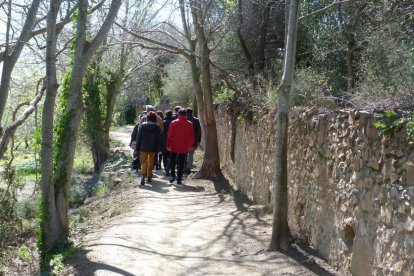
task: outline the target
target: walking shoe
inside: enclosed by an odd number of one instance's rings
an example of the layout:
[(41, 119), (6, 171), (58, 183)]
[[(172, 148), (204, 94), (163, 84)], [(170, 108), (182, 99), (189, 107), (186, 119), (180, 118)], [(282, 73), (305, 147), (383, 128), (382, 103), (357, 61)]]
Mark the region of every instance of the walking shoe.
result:
[(171, 183), (173, 183), (176, 179), (177, 178), (173, 177), (168, 181)]
[(140, 184), (143, 186), (145, 185), (145, 175), (142, 175), (141, 178)]
[(177, 184), (181, 185), (182, 183), (182, 181), (181, 180), (177, 180)]
[(148, 183), (151, 183), (152, 181), (152, 177), (150, 175), (147, 180)]

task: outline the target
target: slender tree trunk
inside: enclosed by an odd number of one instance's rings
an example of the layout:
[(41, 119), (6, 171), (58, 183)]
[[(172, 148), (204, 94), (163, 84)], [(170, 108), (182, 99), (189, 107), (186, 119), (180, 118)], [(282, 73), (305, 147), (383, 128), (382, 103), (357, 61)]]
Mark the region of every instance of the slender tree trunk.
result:
[(198, 117), (198, 109), (197, 98), (195, 94), (194, 93), (192, 103), (193, 115), (194, 117)]
[(256, 54), (257, 59), (255, 64), (256, 72), (257, 73), (263, 72), (266, 62), (266, 57), (265, 55), (267, 38), (268, 30), (269, 19), (272, 5), (273, 5), (273, 0), (268, 0), (263, 15), (262, 21), (260, 27), (258, 43)]
[(283, 73), (282, 80), (278, 90), (278, 109), (277, 118), (276, 141), (276, 160), (275, 181), (273, 185), (273, 204), (274, 202), (272, 237), (269, 249), (274, 250), (282, 249), (287, 250), (289, 246), (288, 237), (289, 234), (287, 216), (288, 212), (288, 191), (287, 187), (288, 181), (288, 168), (287, 164), (288, 142), (288, 123), (290, 105), (289, 101), (289, 97), (293, 81), (295, 61), (298, 21), (300, 0), (286, 0), (286, 8), (289, 8), (289, 17), (286, 21), (288, 24), (288, 30), (287, 34)]
[(242, 0), (238, 0), (238, 18), (237, 35), (242, 49), (247, 62), (250, 73), (254, 73), (254, 67), (255, 69), (254, 61), (242, 33), (242, 27), (244, 23), (243, 20), (243, 4)]
[(354, 86), (355, 82), (353, 65), (354, 63), (355, 42), (355, 41), (352, 34), (348, 34), (349, 38), (347, 42), (347, 59), (346, 57), (347, 65), (347, 90), (349, 91), (353, 91)]
[(59, 144), (55, 178), (54, 178), (58, 220), (59, 226), (63, 232), (63, 236), (67, 236), (69, 228), (68, 225), (68, 195), (73, 167), (74, 155), (77, 141), (77, 137), (82, 117), (85, 113), (85, 109), (82, 98), (82, 82), (88, 65), (93, 55), (104, 40), (116, 16), (122, 1), (120, 0), (113, 0), (107, 16), (96, 36), (91, 42), (86, 42), (86, 33), (88, 0), (78, 0), (79, 6), (77, 22), (76, 45), (75, 49), (73, 70), (69, 84), (66, 112), (63, 117), (63, 129), (59, 138)]
[(203, 163), (200, 169), (194, 177), (199, 178), (209, 178), (213, 179), (222, 177), (223, 176), (221, 172), (218, 145), (218, 140), (216, 124), (214, 113), (213, 97), (212, 93), (211, 76), (209, 56), (210, 52), (208, 48), (205, 32), (205, 28), (203, 24), (204, 17), (202, 11), (202, 5), (196, 0), (192, 0), (190, 3), (191, 11), (197, 36), (202, 82), (202, 87), (204, 104), (205, 126), (205, 149)]
[(53, 137), (55, 102), (57, 93), (58, 85), (56, 77), (56, 44), (57, 40), (56, 19), (62, 1), (51, 1), (47, 19), (46, 64), (46, 93), (42, 116), (42, 126), (41, 161), (41, 198), (42, 202), (40, 212), (42, 213), (39, 237), (39, 250), (41, 254), (41, 264), (46, 265), (45, 257), (47, 252), (51, 250), (61, 235), (62, 231), (58, 222), (57, 217), (55, 195), (55, 189), (53, 181), (53, 169), (54, 147)]
[(355, 66), (355, 52), (357, 49), (357, 42), (355, 36), (357, 25), (361, 16), (363, 15), (364, 11), (367, 6), (367, 2), (363, 2), (358, 8), (355, 14), (352, 15), (348, 20), (344, 20), (344, 16), (341, 3), (338, 6), (338, 17), (340, 26), (340, 30), (347, 44), (347, 53), (346, 57), (347, 73), (347, 88), (348, 92), (353, 92), (355, 85), (355, 80), (356, 76), (354, 68)]
[[(203, 139), (201, 140), (205, 140), (204, 137), (206, 132), (205, 115), (204, 99), (203, 92), (200, 80), (200, 76), (199, 69), (197, 66), (196, 57), (191, 55), (188, 59), (190, 64), (191, 70), (191, 74), (194, 87), (195, 91), (195, 99), (196, 99), (199, 118), (202, 130), (202, 134)], [(195, 46), (194, 49), (195, 51)]]
[(101, 79), (100, 58), (99, 54), (97, 60), (93, 62), (85, 76), (84, 89), (86, 94), (85, 98), (86, 112), (85, 116), (86, 126), (86, 132), (88, 136), (94, 164), (94, 171), (98, 172), (109, 155), (109, 141), (107, 148), (104, 142), (105, 130), (103, 125), (101, 105), (101, 92), (99, 87), (99, 83)]
[[(196, 53), (196, 49), (197, 41), (192, 39), (192, 36), (188, 25), (185, 7), (184, 0), (179, 0), (182, 23), (185, 35), (189, 45), (189, 47), (192, 53), (190, 55), (186, 55), (187, 60), (190, 64), (191, 71), (191, 75), (195, 91), (196, 109), (194, 106), (193, 110), (196, 111), (195, 116), (199, 115), (198, 116), (200, 121), (202, 132), (202, 141), (204, 140), (205, 135), (206, 131), (205, 118), (204, 97), (200, 79), (200, 71), (197, 65)], [(202, 146), (204, 143), (202, 142)]]
[[(24, 46), (30, 38), (33, 27), (34, 26), (37, 13), (41, 0), (33, 0), (27, 14), (27, 16), (24, 24), (19, 38), (13, 48), (13, 52), (5, 51), (6, 56), (3, 61), (3, 66), (1, 78), (0, 89), (0, 130), (1, 128), (1, 123), (4, 113), (8, 98), (10, 87), (11, 75), (13, 71), (15, 65), (21, 53)], [(7, 42), (5, 47), (10, 47), (9, 46)], [(7, 34), (6, 40), (9, 39)], [(11, 14), (8, 15), (10, 18)]]

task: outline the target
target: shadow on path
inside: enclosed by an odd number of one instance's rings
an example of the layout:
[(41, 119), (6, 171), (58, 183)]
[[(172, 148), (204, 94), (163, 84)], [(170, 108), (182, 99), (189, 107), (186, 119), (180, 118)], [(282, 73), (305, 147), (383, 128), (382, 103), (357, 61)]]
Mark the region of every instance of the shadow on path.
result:
[(134, 275), (120, 268), (101, 263), (97, 262), (89, 261), (87, 254), (92, 250), (86, 250), (82, 249), (73, 255), (69, 257), (65, 261), (66, 264), (72, 265), (75, 274), (73, 275), (91, 276), (95, 275), (95, 272), (99, 270), (109, 271), (120, 275), (127, 276), (134, 276)]
[(159, 193), (164, 194), (169, 192), (168, 187), (168, 186), (165, 182), (157, 180), (157, 178), (153, 179), (152, 178), (152, 183), (145, 183), (145, 186), (143, 186), (139, 184), (137, 185), (142, 189), (144, 189), (152, 191)]
[[(331, 276), (337, 275), (327, 270), (316, 262), (315, 263), (311, 263), (307, 262), (309, 259), (309, 255), (308, 255), (294, 247), (291, 247), (287, 252), (285, 251), (278, 251), (285, 255), (293, 259), (298, 263), (306, 268), (311, 271), (318, 275)], [(318, 255), (316, 254), (312, 254), (313, 256)]]

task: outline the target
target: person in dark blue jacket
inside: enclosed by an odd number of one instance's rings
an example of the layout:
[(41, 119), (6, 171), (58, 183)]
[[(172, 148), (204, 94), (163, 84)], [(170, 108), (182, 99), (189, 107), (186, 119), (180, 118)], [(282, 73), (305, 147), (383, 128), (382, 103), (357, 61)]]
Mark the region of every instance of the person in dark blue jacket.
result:
[(149, 111), (146, 116), (146, 122), (142, 123), (139, 128), (138, 133), (136, 147), (136, 151), (140, 153), (141, 161), (141, 180), (140, 184), (145, 186), (145, 179), (147, 176), (147, 182), (151, 184), (153, 174), (154, 160), (155, 156), (161, 149), (161, 133), (160, 128), (157, 124), (157, 116), (153, 111)]
[(194, 117), (193, 116), (193, 111), (189, 106), (186, 110), (187, 116), (187, 120), (191, 122), (192, 122), (193, 126), (194, 134), (194, 142), (193, 147), (188, 153), (186, 156), (186, 159), (184, 171), (188, 174), (190, 175), (193, 164), (193, 159), (194, 153), (197, 148), (200, 144), (202, 135), (202, 132), (200, 122), (198, 118)]
[(166, 175), (166, 176), (170, 176), (171, 165), (170, 154), (166, 147), (167, 137), (168, 130), (170, 125), (173, 120), (173, 114), (171, 110), (167, 110), (165, 114), (166, 116), (163, 121), (164, 130), (161, 136), (161, 140), (163, 155), (163, 164)]

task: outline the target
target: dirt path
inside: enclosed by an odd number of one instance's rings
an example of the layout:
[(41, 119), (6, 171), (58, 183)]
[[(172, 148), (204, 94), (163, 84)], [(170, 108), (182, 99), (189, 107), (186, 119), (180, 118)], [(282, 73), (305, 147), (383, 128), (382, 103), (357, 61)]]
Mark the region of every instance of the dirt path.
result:
[[(268, 245), (271, 228), (269, 224), (255, 217), (253, 213), (244, 211), (237, 207), (232, 197), (219, 197), (214, 190), (211, 182), (198, 180), (184, 179), (184, 185), (172, 185), (164, 175), (158, 172), (152, 184), (142, 188), (138, 187), (138, 176), (133, 192), (136, 197), (136, 204), (130, 212), (115, 219), (105, 227), (86, 237), (87, 243), (83, 250), (74, 255), (70, 260), (76, 275), (301, 275), (330, 274), (327, 270), (319, 266), (307, 268), (289, 256), (276, 252), (269, 253), (264, 250)], [(122, 132), (114, 135), (120, 140), (130, 142)]]

